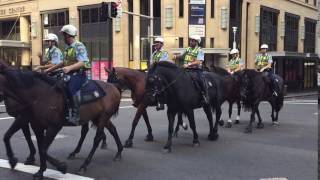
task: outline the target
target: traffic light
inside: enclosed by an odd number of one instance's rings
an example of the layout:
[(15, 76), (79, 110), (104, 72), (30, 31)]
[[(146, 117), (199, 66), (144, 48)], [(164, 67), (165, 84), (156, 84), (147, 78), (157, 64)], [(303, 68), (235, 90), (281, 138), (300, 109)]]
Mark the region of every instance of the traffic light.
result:
[(113, 2), (109, 3), (109, 10), (108, 8), (109, 12), (108, 10), (109, 16), (109, 18), (116, 18), (118, 14), (117, 10), (118, 12), (117, 6), (118, 6), (116, 2)]
[(101, 12), (101, 16), (103, 19), (112, 18), (116, 18), (118, 15), (118, 4), (115, 2), (102, 2), (102, 4), (101, 8), (102, 8)]

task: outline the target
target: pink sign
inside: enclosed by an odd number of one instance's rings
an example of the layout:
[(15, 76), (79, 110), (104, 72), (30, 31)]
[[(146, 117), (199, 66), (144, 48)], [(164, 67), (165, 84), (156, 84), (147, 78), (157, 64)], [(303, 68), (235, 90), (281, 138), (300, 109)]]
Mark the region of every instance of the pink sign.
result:
[(92, 79), (95, 80), (107, 80), (108, 76), (108, 74), (105, 70), (105, 66), (106, 68), (110, 68), (109, 67), (110, 62), (108, 61), (93, 61), (92, 64), (92, 70), (91, 75), (92, 73)]

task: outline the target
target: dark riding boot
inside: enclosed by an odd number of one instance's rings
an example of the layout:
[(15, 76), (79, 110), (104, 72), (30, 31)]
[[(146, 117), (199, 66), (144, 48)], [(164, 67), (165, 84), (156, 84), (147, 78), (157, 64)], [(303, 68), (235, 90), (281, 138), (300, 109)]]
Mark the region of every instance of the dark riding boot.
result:
[(80, 115), (80, 103), (79, 94), (78, 96), (77, 94), (72, 96), (73, 106), (71, 112), (70, 114), (69, 112), (68, 125), (74, 126), (78, 126), (79, 125)]
[(203, 102), (203, 104), (208, 105), (209, 103), (209, 97), (207, 88), (206, 83), (204, 79), (202, 79), (201, 91)]
[(279, 90), (278, 86), (277, 81), (273, 75), (271, 75), (271, 83), (272, 91), (273, 91), (272, 95), (276, 97), (278, 96)]

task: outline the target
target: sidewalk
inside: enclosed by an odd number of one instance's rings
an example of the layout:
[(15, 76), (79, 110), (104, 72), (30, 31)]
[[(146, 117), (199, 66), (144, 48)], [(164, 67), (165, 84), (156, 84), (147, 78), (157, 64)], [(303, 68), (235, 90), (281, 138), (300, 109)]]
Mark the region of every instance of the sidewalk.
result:
[[(296, 92), (292, 92), (286, 93), (288, 94), (283, 97), (285, 98), (291, 98), (298, 97), (313, 96), (317, 96), (318, 94), (319, 93), (315, 90), (311, 90), (313, 91), (304, 91)], [(122, 98), (131, 98), (131, 94), (130, 90), (125, 90), (122, 94)]]

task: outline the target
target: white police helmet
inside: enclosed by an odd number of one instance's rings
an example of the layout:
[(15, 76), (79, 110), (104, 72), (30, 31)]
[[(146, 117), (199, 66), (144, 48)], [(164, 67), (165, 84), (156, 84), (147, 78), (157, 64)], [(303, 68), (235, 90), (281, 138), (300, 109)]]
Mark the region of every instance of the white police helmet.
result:
[(48, 41), (56, 41), (54, 42), (58, 43), (58, 36), (52, 33), (49, 33), (45, 39), (43, 40)]
[(74, 26), (70, 24), (68, 25), (63, 26), (61, 30), (59, 31), (62, 32), (63, 32), (70, 35), (71, 36), (77, 36), (77, 28)]
[(164, 39), (162, 37), (158, 37), (153, 41), (155, 42), (159, 42), (164, 43)]
[(266, 44), (262, 44), (260, 48), (261, 49), (268, 49), (268, 45)]
[(237, 49), (232, 49), (230, 52), (231, 56), (233, 54), (238, 54), (239, 52), (239, 50)]
[(198, 35), (192, 35), (188, 38), (195, 40), (199, 43), (201, 43), (201, 37)]

